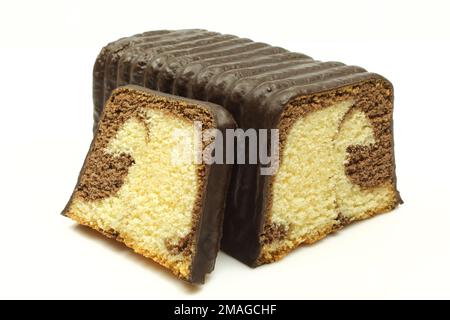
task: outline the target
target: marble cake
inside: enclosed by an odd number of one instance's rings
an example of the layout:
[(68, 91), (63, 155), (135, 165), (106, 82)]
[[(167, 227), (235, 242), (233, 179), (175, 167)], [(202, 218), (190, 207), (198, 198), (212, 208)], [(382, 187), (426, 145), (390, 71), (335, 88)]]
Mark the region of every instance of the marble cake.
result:
[[(121, 241), (134, 250), (166, 267), (179, 277), (190, 282), (203, 283), (206, 273), (212, 272), (219, 247), (222, 229), (224, 202), (232, 167), (225, 165), (194, 162), (195, 145), (212, 148), (215, 137), (210, 135), (208, 141), (197, 142), (194, 120), (202, 124), (202, 130), (216, 129), (220, 132), (236, 126), (230, 114), (221, 107), (210, 103), (190, 100), (132, 86), (116, 89), (105, 105), (96, 133), (72, 197), (63, 214), (110, 237)], [(179, 160), (178, 156), (189, 156)]]
[(112, 42), (103, 48), (95, 62), (93, 89), (96, 123), (113, 89), (126, 84), (134, 84), (163, 92), (216, 103), (223, 106), (232, 114), (241, 129), (279, 129), (280, 141), (280, 159), (278, 173), (266, 176), (260, 174), (261, 163), (235, 165), (227, 198), (222, 244), (222, 250), (251, 266), (272, 262), (281, 258), (301, 244), (314, 242), (352, 222), (391, 210), (401, 202), (396, 186), (392, 122), (393, 114), (393, 89), (391, 83), (380, 75), (368, 72), (362, 68), (337, 62), (321, 62), (303, 54), (290, 52), (282, 48), (233, 36), (202, 30), (165, 30), (147, 32)]

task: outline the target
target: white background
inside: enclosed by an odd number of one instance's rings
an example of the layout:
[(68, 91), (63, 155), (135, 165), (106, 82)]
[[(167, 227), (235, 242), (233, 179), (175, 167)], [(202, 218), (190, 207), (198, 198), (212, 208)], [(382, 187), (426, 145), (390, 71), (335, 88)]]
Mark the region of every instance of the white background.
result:
[[(450, 1), (361, 1), (210, 1), (1, 1), (0, 13), (0, 298), (142, 298), (155, 299), (245, 298), (249, 299), (278, 298), (450, 298), (450, 176), (449, 171), (450, 93), (450, 43)], [(176, 279), (163, 269), (122, 246), (82, 227), (59, 215), (69, 198), (91, 138), (92, 114), (91, 82), (93, 61), (103, 45), (118, 38), (150, 29), (204, 28), (251, 38), (305, 53), (321, 60), (335, 60), (358, 65), (387, 76), (395, 85), (395, 133), (399, 188), (406, 203), (394, 212), (350, 226), (314, 245), (301, 248), (279, 262), (253, 270), (221, 252), (218, 257), (215, 270), (203, 287), (192, 287)]]

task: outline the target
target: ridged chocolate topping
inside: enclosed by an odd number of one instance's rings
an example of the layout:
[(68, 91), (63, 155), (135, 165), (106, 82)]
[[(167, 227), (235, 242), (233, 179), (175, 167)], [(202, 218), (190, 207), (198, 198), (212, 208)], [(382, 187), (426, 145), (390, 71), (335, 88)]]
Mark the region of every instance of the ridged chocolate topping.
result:
[(147, 32), (113, 42), (104, 47), (98, 57), (94, 69), (94, 101), (96, 122), (104, 104), (116, 87), (128, 84), (138, 85), (168, 93), (222, 104), (233, 113), (240, 127), (247, 127), (242, 117), (249, 105), (264, 104), (278, 96), (280, 102), (299, 95), (309, 94), (318, 90), (323, 91), (379, 76), (366, 72), (363, 68), (349, 66), (336, 62), (321, 62), (299, 53), (291, 53), (284, 49), (230, 35), (226, 35), (199, 29), (174, 31), (166, 30)]

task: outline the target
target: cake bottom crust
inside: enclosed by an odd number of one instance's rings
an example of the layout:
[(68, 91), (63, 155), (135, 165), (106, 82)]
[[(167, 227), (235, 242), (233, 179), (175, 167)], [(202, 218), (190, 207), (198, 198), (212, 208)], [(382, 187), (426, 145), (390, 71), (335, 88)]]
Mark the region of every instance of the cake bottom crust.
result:
[[(256, 262), (254, 267), (275, 262), (280, 260), (292, 251), (303, 245), (313, 244), (323, 239), (330, 234), (338, 231), (351, 223), (356, 222), (370, 218), (374, 216), (389, 212), (397, 207), (397, 202), (394, 202), (390, 205), (375, 211), (368, 211), (358, 218), (351, 219), (339, 218), (334, 222), (313, 231), (305, 235), (301, 238), (297, 239), (297, 241), (276, 246), (275, 250), (270, 250), (270, 248), (265, 248)], [(393, 196), (396, 197), (396, 192), (393, 192)]]
[(95, 222), (86, 220), (81, 217), (77, 216), (73, 214), (68, 213), (65, 215), (81, 225), (88, 227), (102, 234), (108, 238), (113, 239), (125, 245), (136, 253), (141, 255), (154, 261), (160, 265), (166, 268), (173, 274), (177, 277), (183, 280), (188, 281), (190, 280), (190, 264), (185, 264), (183, 268), (180, 268), (180, 264), (175, 263), (167, 259), (166, 259), (164, 255), (160, 255), (144, 248), (131, 239), (127, 237), (123, 237), (112, 230), (104, 230), (98, 226)]

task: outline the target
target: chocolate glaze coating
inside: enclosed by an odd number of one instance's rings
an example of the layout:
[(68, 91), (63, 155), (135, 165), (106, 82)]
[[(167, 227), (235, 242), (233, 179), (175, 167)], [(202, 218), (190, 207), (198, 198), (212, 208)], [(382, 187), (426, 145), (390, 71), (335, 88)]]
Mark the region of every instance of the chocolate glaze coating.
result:
[[(97, 59), (94, 69), (94, 93), (95, 119), (97, 120), (105, 101), (115, 87), (129, 83), (135, 84), (165, 92), (216, 103), (224, 106), (234, 117), (239, 127), (245, 129), (249, 128), (264, 129), (276, 128), (284, 108), (288, 103), (297, 97), (332, 91), (347, 86), (374, 79), (378, 79), (390, 86), (389, 81), (379, 75), (368, 72), (362, 68), (337, 62), (321, 62), (299, 53), (293, 53), (284, 49), (232, 36), (208, 32), (204, 30), (191, 30), (169, 31), (165, 30), (145, 33), (122, 39), (112, 43), (103, 48)], [(264, 213), (268, 195), (269, 177), (259, 175), (259, 165), (235, 165), (233, 171), (227, 199), (222, 248), (233, 256), (250, 265), (254, 265), (260, 251), (260, 236), (264, 223)], [(394, 166), (392, 175), (395, 181)]]

